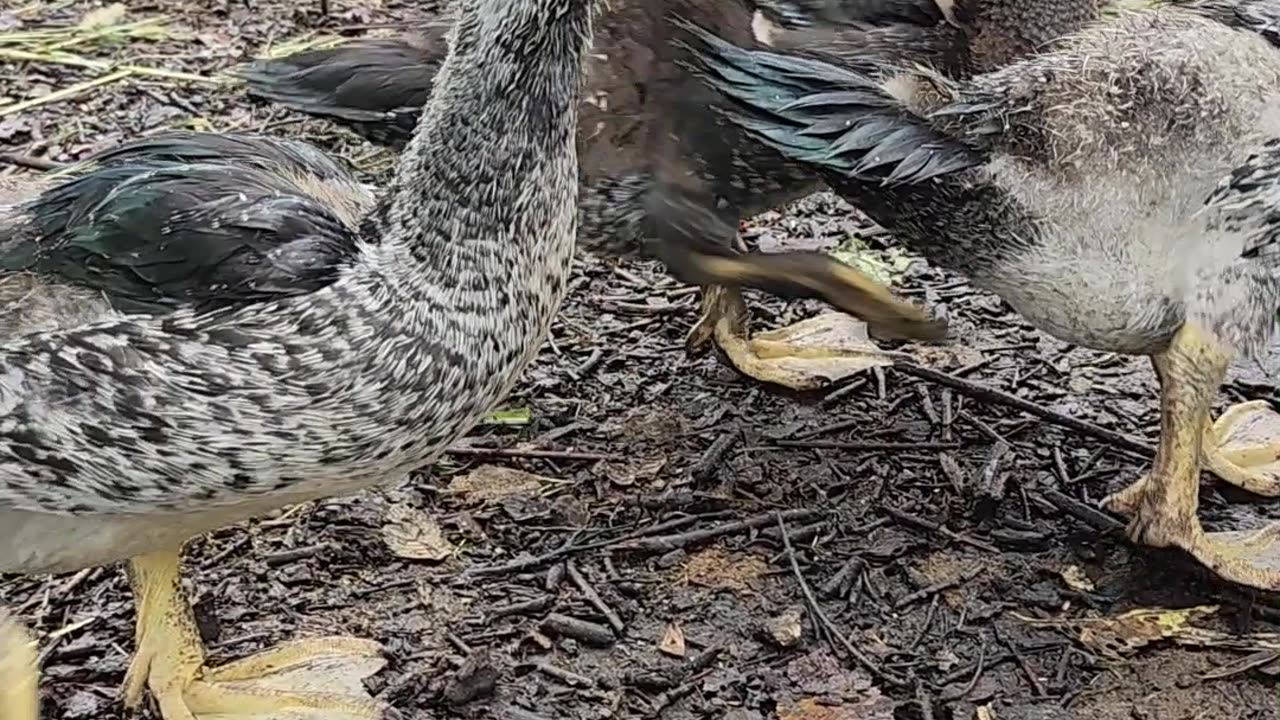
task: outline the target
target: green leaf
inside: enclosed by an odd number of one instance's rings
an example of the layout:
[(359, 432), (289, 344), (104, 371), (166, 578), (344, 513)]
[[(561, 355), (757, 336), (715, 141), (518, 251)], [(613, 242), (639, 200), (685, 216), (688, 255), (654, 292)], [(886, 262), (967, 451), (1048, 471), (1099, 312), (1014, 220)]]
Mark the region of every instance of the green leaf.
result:
[(482, 424), (489, 425), (520, 426), (526, 425), (532, 422), (532, 413), (530, 409), (526, 407), (495, 411), (487, 415), (482, 419)]
[(914, 260), (914, 257), (896, 247), (891, 247), (885, 250), (873, 250), (860, 236), (854, 235), (828, 253), (836, 259), (859, 270), (882, 284), (893, 285), (898, 278), (902, 277), (906, 270)]

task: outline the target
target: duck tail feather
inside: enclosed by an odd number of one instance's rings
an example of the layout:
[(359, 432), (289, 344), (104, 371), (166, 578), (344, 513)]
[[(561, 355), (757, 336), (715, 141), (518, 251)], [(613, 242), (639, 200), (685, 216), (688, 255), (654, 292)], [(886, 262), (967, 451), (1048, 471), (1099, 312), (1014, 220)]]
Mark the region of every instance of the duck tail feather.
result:
[(892, 185), (918, 183), (982, 163), (981, 155), (945, 135), (905, 107), (869, 76), (811, 58), (740, 48), (681, 18), (674, 21), (687, 38), (679, 41), (693, 59), (686, 66), (727, 100), (715, 109), (762, 142), (790, 158), (850, 178)]

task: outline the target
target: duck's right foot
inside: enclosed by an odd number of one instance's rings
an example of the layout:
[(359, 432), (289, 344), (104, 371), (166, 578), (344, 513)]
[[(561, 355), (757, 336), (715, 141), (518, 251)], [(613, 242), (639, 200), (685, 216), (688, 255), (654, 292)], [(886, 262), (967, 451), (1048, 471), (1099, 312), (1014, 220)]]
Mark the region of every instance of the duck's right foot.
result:
[(1161, 434), (1152, 471), (1126, 488), (1106, 498), (1102, 503), (1109, 509), (1133, 516), (1127, 532), (1134, 542), (1151, 546), (1182, 549), (1225, 580), (1269, 591), (1280, 591), (1280, 523), (1256, 532), (1205, 533), (1197, 517), (1200, 467), (1202, 458), (1222, 452), (1218, 426), (1232, 425), (1228, 416), (1209, 430), (1209, 404), (1229, 365), (1229, 355), (1209, 336), (1188, 323), (1180, 329), (1167, 351), (1153, 358), (1161, 384)]
[(811, 390), (875, 366), (891, 364), (893, 354), (879, 349), (867, 338), (866, 325), (842, 313), (827, 313), (751, 337), (747, 321), (747, 311), (739, 290), (732, 287), (709, 286), (704, 289), (704, 315), (685, 341), (692, 353), (713, 338), (737, 370), (754, 379), (800, 391)]

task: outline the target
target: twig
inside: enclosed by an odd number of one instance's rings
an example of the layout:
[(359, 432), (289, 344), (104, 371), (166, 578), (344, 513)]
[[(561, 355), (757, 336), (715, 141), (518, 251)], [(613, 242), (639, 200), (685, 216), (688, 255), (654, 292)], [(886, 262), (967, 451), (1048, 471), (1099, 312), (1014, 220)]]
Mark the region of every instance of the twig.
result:
[(839, 571), (832, 576), (826, 583), (821, 586), (820, 591), (825, 597), (831, 598), (843, 596), (847, 593), (851, 585), (866, 567), (866, 563), (860, 556), (854, 555), (847, 559)]
[(454, 446), (445, 450), (446, 454), (455, 455), (485, 457), (529, 458), (589, 461), (600, 461), (617, 459), (615, 455), (606, 454), (566, 451), (527, 449), (493, 448), (462, 446)]
[(987, 552), (1000, 553), (999, 549), (990, 544), (955, 532), (944, 526), (891, 507), (885, 506), (881, 508), (888, 514), (901, 521), (942, 535), (954, 541), (964, 543)]
[(221, 85), (229, 82), (229, 78), (217, 78), (151, 67), (116, 63), (94, 60), (62, 52), (42, 54), (26, 51), (0, 48), (0, 59), (18, 62), (29, 62), (57, 64), (101, 71), (116, 71), (112, 74), (123, 73), (122, 77), (127, 75), (154, 77), (171, 80), (206, 84)]
[(958, 449), (961, 444), (953, 442), (875, 442), (869, 441), (857, 442), (794, 440), (779, 440), (773, 444), (779, 447), (814, 449), (826, 449), (856, 451), (914, 451)]
[(1154, 448), (1147, 442), (1052, 410), (1012, 394), (963, 379), (954, 375), (907, 363), (893, 366), (898, 370), (931, 382), (950, 387), (964, 394), (977, 399), (1013, 407), (1048, 422), (1104, 441), (1115, 446), (1150, 457), (1154, 455)]
[(462, 578), (467, 578), (486, 575), (502, 574), (530, 569), (561, 558), (567, 555), (608, 547), (617, 540), (608, 540), (578, 545), (568, 542), (559, 548), (540, 555), (514, 559), (505, 563), (466, 569), (462, 574)]
[[(897, 687), (906, 687), (906, 681), (882, 669), (862, 652), (845, 636), (835, 626), (819, 605), (800, 568), (781, 511), (774, 514), (792, 571), (799, 584), (815, 626), (825, 630), (829, 639), (836, 639), (852, 657), (876, 678)], [(837, 653), (839, 649), (833, 648)]]
[(993, 444), (987, 460), (981, 472), (976, 502), (975, 514), (980, 517), (989, 517), (995, 514), (1006, 493), (1006, 474), (1002, 472), (1002, 465), (1007, 455), (1011, 452), (1012, 448), (1007, 442), (1000, 440)]
[(695, 482), (703, 482), (713, 477), (723, 461), (724, 457), (742, 437), (741, 429), (734, 427), (723, 434), (712, 443), (691, 469), (690, 475)]
[(1068, 514), (1102, 532), (1123, 532), (1126, 527), (1124, 523), (1101, 511), (1055, 490), (1045, 490), (1038, 494), (1040, 498), (1059, 510)]
[(618, 542), (609, 546), (611, 550), (646, 551), (666, 552), (711, 539), (723, 535), (761, 527), (772, 523), (775, 516), (788, 520), (804, 520), (821, 515), (818, 511), (806, 509), (794, 509), (776, 513), (771, 513), (755, 516), (744, 520), (727, 523), (711, 528), (691, 531), (674, 535), (640, 538)]
[(552, 605), (554, 598), (549, 595), (542, 596), (493, 608), (487, 614), (489, 621), (507, 616), (539, 613), (546, 610)]
[(265, 564), (269, 567), (276, 567), (314, 556), (332, 548), (330, 543), (321, 543), (319, 544), (280, 551), (266, 555), (263, 559)]
[(579, 674), (552, 665), (548, 663), (538, 663), (534, 665), (535, 669), (544, 674), (561, 681), (573, 687), (591, 688), (595, 686), (595, 682), (591, 679)]
[(67, 166), (66, 164), (44, 158), (37, 157), (23, 154), (6, 152), (7, 153), (0, 153), (0, 160), (18, 166), (41, 171), (57, 170)]
[(0, 117), (11, 115), (46, 104), (63, 100), (78, 95), (96, 87), (116, 82), (132, 75), (132, 71), (123, 69), (112, 73), (66, 87), (43, 96), (13, 103), (0, 107)]
[(542, 629), (552, 631), (559, 635), (576, 639), (588, 644), (601, 647), (612, 645), (616, 638), (609, 628), (592, 622), (556, 613), (550, 613), (541, 625)]
[(603, 614), (617, 635), (622, 637), (626, 627), (622, 620), (612, 608), (603, 600), (595, 589), (580, 572), (573, 561), (569, 560), (565, 565), (569, 577), (592, 605)]
[(933, 701), (923, 682), (918, 682), (916, 688), (916, 701), (920, 709), (922, 720), (935, 720), (935, 714), (933, 708)]
[(985, 669), (987, 650), (987, 643), (985, 639), (980, 647), (979, 657), (973, 675), (965, 687), (955, 694), (948, 694), (938, 698), (944, 702), (950, 702), (964, 697), (975, 688)]
[(1041, 698), (1047, 697), (1048, 693), (1043, 683), (1033, 670), (1026, 658), (1010, 639), (1004, 637), (997, 626), (992, 627), (997, 641), (1005, 647), (1012, 655), (1022, 671), (1032, 685), (1036, 697)]

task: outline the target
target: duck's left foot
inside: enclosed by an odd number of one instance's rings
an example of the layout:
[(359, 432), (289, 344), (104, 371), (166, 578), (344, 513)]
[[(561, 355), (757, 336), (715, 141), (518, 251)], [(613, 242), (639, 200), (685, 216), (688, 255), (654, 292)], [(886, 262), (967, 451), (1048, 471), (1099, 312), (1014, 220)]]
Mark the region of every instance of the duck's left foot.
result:
[(1232, 406), (1211, 426), (1204, 441), (1204, 465), (1222, 480), (1254, 494), (1269, 497), (1280, 497), (1280, 414), (1266, 401), (1253, 401)]
[(216, 667), (208, 667), (191, 610), (179, 586), (177, 551), (137, 557), (133, 561), (133, 585), (138, 605), (137, 646), (126, 675), (124, 697), (126, 708), (136, 708), (141, 702), (144, 689), (149, 689), (164, 720), (385, 720), (395, 713), (368, 695), (362, 681), (386, 665), (378, 643), (349, 637), (314, 638), (285, 643), (247, 658)]
[(1190, 498), (1179, 499), (1164, 496), (1161, 487), (1170, 487), (1148, 476), (1107, 499), (1103, 502), (1109, 509), (1129, 511), (1134, 515), (1126, 532), (1132, 541), (1153, 547), (1182, 549), (1223, 580), (1268, 591), (1280, 591), (1280, 523), (1254, 531), (1214, 532), (1206, 534), (1194, 512), (1194, 500)]
[(704, 315), (686, 340), (692, 351), (713, 338), (738, 371), (752, 378), (796, 390), (812, 390), (875, 366), (891, 365), (894, 354), (877, 348), (868, 338), (866, 324), (840, 313), (828, 313), (804, 320), (786, 327), (761, 333), (752, 338), (748, 329), (746, 308), (738, 289), (712, 286), (704, 289)]

